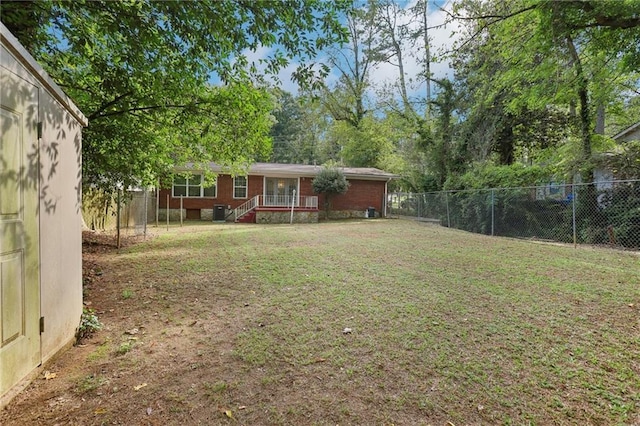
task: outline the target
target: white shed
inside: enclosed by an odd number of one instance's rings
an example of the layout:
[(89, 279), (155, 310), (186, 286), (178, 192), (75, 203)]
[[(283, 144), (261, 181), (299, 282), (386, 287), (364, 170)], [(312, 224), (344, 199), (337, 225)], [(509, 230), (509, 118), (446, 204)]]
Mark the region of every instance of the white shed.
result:
[(9, 31), (0, 23), (0, 293), (0, 407), (4, 405), (38, 373), (38, 367), (72, 343), (82, 314), (81, 163), (81, 130), (88, 123), (86, 118)]

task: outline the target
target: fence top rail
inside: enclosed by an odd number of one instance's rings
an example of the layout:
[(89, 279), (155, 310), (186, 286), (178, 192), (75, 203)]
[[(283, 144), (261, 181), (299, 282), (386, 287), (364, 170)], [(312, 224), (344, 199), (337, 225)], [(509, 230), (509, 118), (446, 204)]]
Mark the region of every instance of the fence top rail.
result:
[[(421, 192), (391, 192), (388, 194), (417, 195), (426, 195), (448, 193), (473, 192), (504, 190), (518, 190), (524, 189), (531, 190), (543, 188), (547, 188), (550, 184), (545, 185), (512, 187), (500, 187), (484, 188), (468, 189), (448, 190)], [(629, 180), (611, 180), (594, 182), (584, 183), (563, 183), (553, 184), (550, 186), (559, 187), (569, 187), (573, 186), (578, 187), (582, 187), (594, 185), (615, 184), (640, 183), (640, 179), (633, 179)]]

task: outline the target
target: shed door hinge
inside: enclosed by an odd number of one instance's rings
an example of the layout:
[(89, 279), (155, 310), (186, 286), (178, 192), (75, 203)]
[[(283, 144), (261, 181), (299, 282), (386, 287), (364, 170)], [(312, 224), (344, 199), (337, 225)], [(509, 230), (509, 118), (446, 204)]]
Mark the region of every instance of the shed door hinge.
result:
[(40, 334), (44, 333), (45, 329), (45, 324), (44, 317), (40, 317), (40, 318), (39, 322)]

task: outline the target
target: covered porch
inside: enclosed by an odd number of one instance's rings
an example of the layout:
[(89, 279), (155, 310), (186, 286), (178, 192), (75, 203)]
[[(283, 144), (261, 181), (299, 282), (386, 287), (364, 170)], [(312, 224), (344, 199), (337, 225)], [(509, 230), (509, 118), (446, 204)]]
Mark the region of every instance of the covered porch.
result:
[(291, 194), (261, 195), (256, 196), (234, 209), (235, 222), (252, 223), (284, 223), (295, 222), (306, 223), (318, 221), (318, 196), (312, 196), (298, 195), (296, 190), (294, 189)]

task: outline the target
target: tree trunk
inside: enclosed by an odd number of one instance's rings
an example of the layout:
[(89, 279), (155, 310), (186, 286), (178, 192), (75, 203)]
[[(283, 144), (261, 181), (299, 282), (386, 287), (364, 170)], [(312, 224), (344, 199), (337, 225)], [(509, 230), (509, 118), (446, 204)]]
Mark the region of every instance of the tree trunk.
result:
[(605, 110), (604, 105), (601, 101), (597, 106), (596, 111), (596, 115), (595, 134), (604, 135), (605, 127)]
[(578, 94), (580, 111), (579, 112), (581, 127), (582, 156), (581, 163), (583, 165), (580, 171), (583, 182), (589, 182), (593, 180), (592, 150), (591, 141), (591, 122), (588, 92), (588, 81), (583, 69), (581, 61), (571, 37), (567, 35), (567, 45), (572, 58), (574, 67), (576, 71), (577, 89)]

